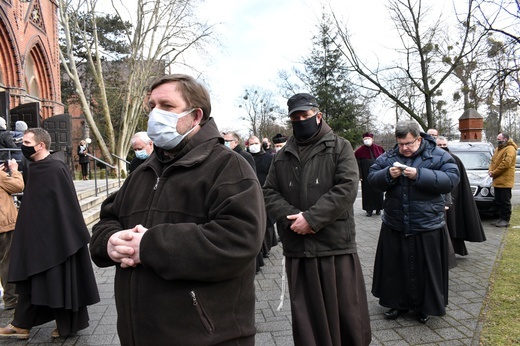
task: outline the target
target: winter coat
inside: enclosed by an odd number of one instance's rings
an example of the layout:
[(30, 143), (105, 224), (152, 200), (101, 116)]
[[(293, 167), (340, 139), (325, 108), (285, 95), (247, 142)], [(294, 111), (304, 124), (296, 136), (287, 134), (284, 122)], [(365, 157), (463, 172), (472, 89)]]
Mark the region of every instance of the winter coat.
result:
[(261, 185), (265, 183), (266, 178), (269, 171), (270, 165), (271, 165), (273, 156), (262, 149), (261, 150), (260, 152), (255, 154), (251, 154), (254, 160), (256, 169), (257, 176)]
[[(290, 138), (287, 143), (275, 156), (263, 188), (268, 213), (276, 218), (280, 237), (283, 243), (284, 255), (288, 257), (318, 257), (356, 253), (355, 230), (353, 207), (357, 194), (359, 178), (357, 164), (351, 143), (329, 131), (316, 143), (305, 150), (309, 151), (306, 161), (301, 162), (298, 146), (294, 137)], [(303, 236), (295, 233), (289, 229), (290, 223), (286, 217), (303, 211), (303, 216), (316, 233)]]
[[(19, 149), (21, 149), (21, 147), (23, 139), (23, 131), (10, 131), (11, 135), (16, 146)], [(11, 152), (11, 157), (20, 162), (23, 158), (23, 155), (21, 151), (22, 150), (17, 150), (19, 151), (15, 151)]]
[(513, 188), (515, 177), (515, 170), (517, 145), (513, 141), (511, 138), (505, 144), (498, 146), (495, 150), (489, 167), (489, 171), (493, 179), (492, 187), (500, 188)]
[(246, 159), (246, 160), (251, 166), (256, 173), (256, 167), (254, 159), (250, 153), (244, 150), (239, 146), (241, 145), (237, 145), (233, 150), (239, 154)]
[[(128, 176), (120, 190), (103, 203), (99, 222), (94, 226), (90, 249), (94, 263), (101, 267), (116, 265), (115, 294), (118, 315), (117, 329), (122, 345), (211, 345), (241, 338), (255, 338), (255, 295), (254, 291), (255, 259), (260, 250), (265, 231), (265, 207), (259, 182), (249, 163), (237, 153), (225, 147), (214, 121), (210, 119), (188, 142), (172, 162), (164, 163), (163, 149), (155, 147), (150, 158)], [(110, 259), (107, 253), (107, 241), (113, 233), (134, 227), (139, 224), (148, 229), (140, 243), (140, 264), (133, 268), (124, 269)]]
[(6, 171), (0, 171), (0, 233), (3, 233), (14, 230), (18, 214), (18, 210), (14, 204), (12, 193), (21, 193), (24, 188), (24, 184), (22, 174), (18, 171), (12, 171), (10, 176)]
[(79, 163), (82, 164), (89, 163), (89, 158), (86, 154), (88, 153), (88, 147), (84, 146), (78, 145), (77, 149), (77, 153), (79, 158)]
[[(7, 131), (3, 129), (0, 129), (0, 148), (4, 149), (13, 148), (17, 148), (10, 131)], [(0, 151), (0, 161), (4, 161), (12, 157), (14, 152), (10, 152), (12, 153), (10, 155), (8, 151)]]
[[(417, 152), (411, 157), (402, 156), (397, 145), (391, 150), (378, 157), (370, 169), (368, 179), (371, 186), (381, 191), (385, 191), (384, 210), (382, 221), (393, 230), (404, 232), (406, 235), (439, 229), (445, 225), (445, 203), (443, 195), (450, 192), (459, 182), (459, 172), (455, 160), (448, 152), (437, 147), (435, 141), (428, 135), (421, 133), (423, 139)], [(417, 168), (417, 178), (412, 180), (402, 175), (394, 179), (390, 176), (389, 169), (395, 162)]]

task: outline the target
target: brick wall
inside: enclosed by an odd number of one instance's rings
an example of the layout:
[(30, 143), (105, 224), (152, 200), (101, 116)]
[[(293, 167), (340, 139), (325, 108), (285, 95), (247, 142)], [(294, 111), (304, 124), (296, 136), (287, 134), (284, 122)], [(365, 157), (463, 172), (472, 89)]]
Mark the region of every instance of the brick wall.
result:
[(0, 90), (10, 92), (10, 109), (27, 102), (40, 102), (42, 119), (46, 119), (51, 116), (64, 113), (64, 108), (61, 102), (58, 33), (57, 5), (55, 0), (0, 0)]

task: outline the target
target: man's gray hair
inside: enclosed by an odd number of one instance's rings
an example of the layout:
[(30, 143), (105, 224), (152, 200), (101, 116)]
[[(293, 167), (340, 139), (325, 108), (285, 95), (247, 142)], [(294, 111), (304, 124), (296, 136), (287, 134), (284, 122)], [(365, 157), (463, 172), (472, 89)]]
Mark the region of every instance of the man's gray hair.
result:
[(437, 139), (437, 140), (448, 141), (446, 137), (442, 136), (438, 136)]
[(412, 134), (413, 137), (416, 138), (420, 135), (421, 129), (419, 125), (416, 121), (412, 120), (407, 120), (405, 121), (399, 122), (396, 124), (395, 133), (395, 137), (398, 138), (402, 138), (407, 137), (408, 133)]
[(148, 144), (152, 142), (152, 141), (147, 134), (147, 132), (141, 131), (143, 132), (139, 132), (135, 133), (131, 139), (131, 145), (133, 146), (136, 140), (138, 139), (142, 140), (145, 144)]

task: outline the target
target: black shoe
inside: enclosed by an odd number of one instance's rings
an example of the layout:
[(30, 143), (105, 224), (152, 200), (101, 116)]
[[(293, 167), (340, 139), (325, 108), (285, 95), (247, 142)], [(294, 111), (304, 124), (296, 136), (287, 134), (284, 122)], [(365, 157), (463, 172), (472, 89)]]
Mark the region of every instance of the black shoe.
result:
[(263, 258), (269, 258), (270, 256), (270, 252), (266, 252), (268, 253), (263, 254)]
[(373, 211), (367, 211), (366, 214), (367, 217), (371, 217), (373, 213)]
[(381, 215), (381, 211), (380, 210), (376, 210), (376, 215)]
[(496, 220), (492, 222), (491, 221), (491, 225), (496, 226), (496, 224), (501, 222), (502, 220), (503, 219), (500, 219)]
[(505, 220), (502, 220), (498, 222), (495, 225), (495, 227), (508, 227), (510, 225), (509, 221)]
[(423, 313), (418, 313), (417, 320), (421, 323), (425, 324), (430, 318), (429, 316)]
[(394, 309), (392, 308), (384, 313), (385, 318), (388, 319), (394, 320), (401, 315), (406, 313), (409, 311), (407, 310)]

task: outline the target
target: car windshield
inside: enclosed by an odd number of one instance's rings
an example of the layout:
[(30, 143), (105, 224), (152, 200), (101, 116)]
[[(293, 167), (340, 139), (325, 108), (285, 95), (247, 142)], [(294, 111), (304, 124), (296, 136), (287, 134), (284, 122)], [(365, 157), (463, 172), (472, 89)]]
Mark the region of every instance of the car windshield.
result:
[(491, 160), (491, 153), (487, 152), (454, 152), (455, 155), (460, 158), (463, 163), (466, 170), (487, 170), (490, 164)]

